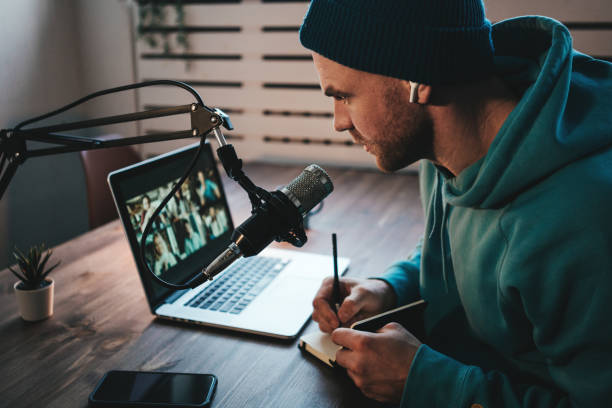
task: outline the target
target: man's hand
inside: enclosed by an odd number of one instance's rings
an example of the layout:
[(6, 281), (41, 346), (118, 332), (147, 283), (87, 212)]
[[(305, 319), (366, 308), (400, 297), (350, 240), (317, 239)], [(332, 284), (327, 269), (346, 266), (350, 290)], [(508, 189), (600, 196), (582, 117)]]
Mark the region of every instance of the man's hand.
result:
[(393, 289), (385, 281), (374, 279), (362, 279), (340, 278), (340, 292), (343, 300), (336, 316), (331, 305), (335, 302), (332, 298), (333, 278), (329, 277), (324, 280), (313, 301), (314, 309), (312, 319), (319, 323), (320, 330), (328, 333), (342, 325), (349, 326), (354, 322), (382, 312), (394, 306), (396, 301)]
[(411, 365), (417, 350), (421, 344), (419, 340), (397, 323), (388, 323), (376, 333), (365, 332), (344, 328), (335, 329), (332, 333), (332, 339), (335, 343), (344, 347), (336, 352), (336, 362), (347, 369), (347, 373), (364, 395), (377, 401), (399, 403), (401, 399), (404, 385)]

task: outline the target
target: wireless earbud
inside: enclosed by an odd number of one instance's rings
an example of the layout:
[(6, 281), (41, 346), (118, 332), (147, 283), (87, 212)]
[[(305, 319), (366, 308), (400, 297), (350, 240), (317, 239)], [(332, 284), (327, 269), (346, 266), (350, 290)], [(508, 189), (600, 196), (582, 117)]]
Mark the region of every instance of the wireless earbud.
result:
[(409, 81), (409, 83), (411, 87), (410, 93), (410, 97), (409, 102), (412, 103), (418, 103), (418, 89), (420, 84), (415, 82)]

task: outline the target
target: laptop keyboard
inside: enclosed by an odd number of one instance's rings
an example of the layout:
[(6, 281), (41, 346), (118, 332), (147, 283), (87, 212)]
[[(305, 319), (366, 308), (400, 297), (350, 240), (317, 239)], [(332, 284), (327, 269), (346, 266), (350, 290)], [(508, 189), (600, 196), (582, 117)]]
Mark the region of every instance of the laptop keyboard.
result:
[(221, 276), (213, 280), (213, 282), (185, 304), (186, 306), (215, 311), (237, 314), (241, 313), (272, 281), (284, 268), (290, 261), (279, 258), (257, 256), (241, 259)]

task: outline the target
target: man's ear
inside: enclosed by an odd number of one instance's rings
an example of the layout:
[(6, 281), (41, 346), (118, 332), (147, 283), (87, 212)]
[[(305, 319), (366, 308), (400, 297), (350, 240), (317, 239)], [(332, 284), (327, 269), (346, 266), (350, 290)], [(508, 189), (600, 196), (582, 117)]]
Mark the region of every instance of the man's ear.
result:
[(431, 100), (431, 85), (420, 84), (415, 82), (410, 81), (408, 82), (410, 89), (410, 102), (420, 104), (429, 104)]

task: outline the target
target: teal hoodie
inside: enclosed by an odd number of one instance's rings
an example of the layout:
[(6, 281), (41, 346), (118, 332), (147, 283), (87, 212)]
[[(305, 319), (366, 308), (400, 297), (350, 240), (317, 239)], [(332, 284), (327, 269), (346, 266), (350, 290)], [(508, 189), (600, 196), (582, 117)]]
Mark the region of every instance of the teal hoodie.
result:
[(421, 296), (429, 302), (425, 317), (428, 338), (415, 355), (403, 392), (402, 407), (469, 407), (474, 403), (486, 407), (603, 407), (612, 405), (612, 276), (612, 65), (573, 51), (569, 31), (557, 21), (542, 17), (522, 17), (494, 24), (492, 35), (496, 51), (497, 74), (522, 97), (493, 141), (486, 156), (453, 178), (429, 162), (422, 163), (420, 175), (421, 197), (426, 219), (426, 230), (421, 245), (408, 260), (394, 264), (383, 277), (394, 289), (401, 305)]

